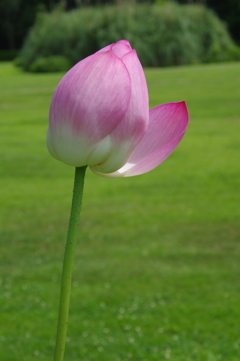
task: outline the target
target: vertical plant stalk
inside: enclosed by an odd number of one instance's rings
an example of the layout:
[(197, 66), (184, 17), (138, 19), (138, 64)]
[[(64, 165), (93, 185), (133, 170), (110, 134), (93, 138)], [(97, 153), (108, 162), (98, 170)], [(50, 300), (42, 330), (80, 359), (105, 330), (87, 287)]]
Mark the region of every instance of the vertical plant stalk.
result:
[(57, 332), (56, 341), (54, 361), (63, 361), (65, 348), (68, 320), (70, 297), (72, 274), (72, 268), (75, 248), (79, 224), (84, 182), (85, 172), (87, 167), (85, 166), (83, 167), (77, 167), (75, 170), (75, 175), (73, 192), (72, 205), (67, 238), (64, 257), (63, 263), (61, 287), (59, 309)]

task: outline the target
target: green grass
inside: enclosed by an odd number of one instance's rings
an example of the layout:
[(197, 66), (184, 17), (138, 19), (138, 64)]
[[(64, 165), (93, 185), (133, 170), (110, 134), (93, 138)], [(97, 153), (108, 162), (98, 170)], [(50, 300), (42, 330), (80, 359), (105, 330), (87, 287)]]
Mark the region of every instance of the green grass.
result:
[[(186, 135), (176, 151), (158, 168), (143, 176), (121, 179), (106, 179), (87, 172), (80, 233), (75, 258), (68, 337), (65, 361), (158, 361), (168, 359), (175, 361), (240, 361), (240, 180), (239, 162), (240, 142), (240, 63), (146, 70), (151, 106), (170, 101), (187, 100), (191, 121)], [(74, 169), (54, 160), (46, 151), (45, 138), (49, 106), (54, 89), (63, 74), (37, 75), (23, 74), (9, 63), (0, 64), (1, 85), (0, 180), (1, 233), (0, 238), (0, 361), (52, 360), (56, 330), (60, 275), (71, 200)]]

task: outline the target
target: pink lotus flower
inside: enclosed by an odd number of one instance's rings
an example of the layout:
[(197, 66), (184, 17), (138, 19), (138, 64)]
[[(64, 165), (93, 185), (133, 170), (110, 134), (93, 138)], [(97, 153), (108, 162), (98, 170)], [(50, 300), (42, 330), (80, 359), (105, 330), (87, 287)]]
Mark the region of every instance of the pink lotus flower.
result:
[(150, 171), (164, 161), (174, 150), (182, 138), (186, 130), (188, 122), (188, 114), (185, 102), (170, 103), (157, 106), (149, 111), (148, 104), (148, 90), (143, 70), (136, 53), (131, 47), (128, 41), (121, 40), (102, 49), (98, 52), (84, 59), (77, 64), (62, 78), (55, 91), (50, 108), (49, 125), (47, 136), (47, 146), (50, 153), (53, 157), (69, 165), (77, 167), (88, 165), (95, 174), (107, 177), (121, 177), (138, 175)]

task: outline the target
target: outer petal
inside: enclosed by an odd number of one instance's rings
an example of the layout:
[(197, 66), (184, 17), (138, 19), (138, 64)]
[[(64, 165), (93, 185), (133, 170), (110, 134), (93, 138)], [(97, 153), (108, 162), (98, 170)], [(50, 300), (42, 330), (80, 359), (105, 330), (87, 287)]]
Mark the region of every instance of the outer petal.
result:
[(163, 162), (174, 150), (181, 140), (187, 128), (188, 122), (188, 114), (185, 102), (181, 102), (177, 103), (171, 103), (160, 105), (150, 110), (150, 120), (148, 129), (145, 135), (125, 165), (116, 172), (109, 174), (100, 174), (96, 172), (95, 173), (102, 176), (111, 177), (122, 177), (138, 175), (145, 173), (153, 169)]
[(128, 53), (132, 51), (132, 49), (130, 45), (131, 44), (126, 41), (120, 41), (114, 44), (113, 44), (111, 49), (114, 53), (116, 55), (120, 58), (121, 58)]
[[(125, 115), (129, 105), (131, 94), (131, 85), (129, 73), (123, 62), (111, 51), (97, 53), (83, 60), (74, 66), (63, 78), (59, 84), (54, 94), (50, 110), (50, 118), (47, 142), (50, 153), (55, 157), (72, 166), (81, 166), (87, 164), (87, 160), (95, 148), (98, 142), (108, 136), (121, 121)], [(103, 153), (98, 157), (93, 157), (91, 164), (95, 164), (104, 160), (108, 157), (109, 150), (109, 139), (107, 139), (107, 146), (101, 147)]]
[[(128, 40), (121, 40), (117, 42), (112, 44), (108, 45), (105, 47), (99, 50), (97, 53), (109, 51), (107, 50), (113, 50), (113, 52), (117, 55), (118, 55), (115, 50), (117, 48), (122, 45), (126, 45), (125, 49), (126, 49), (128, 50), (123, 52), (125, 53), (128, 52), (132, 50), (131, 46)], [(120, 55), (119, 57), (121, 57)]]
[[(111, 134), (111, 138), (114, 146), (108, 159), (103, 163), (92, 168), (99, 172), (107, 173), (117, 165), (119, 170), (126, 162), (144, 135), (148, 125), (149, 118), (148, 95), (148, 91), (145, 76), (142, 67), (134, 49), (123, 56), (122, 59), (128, 70), (131, 78), (132, 90), (131, 97), (128, 109), (124, 117), (117, 127), (113, 131)], [(119, 53), (122, 53), (128, 45), (126, 44), (121, 44), (121, 49), (117, 49)]]

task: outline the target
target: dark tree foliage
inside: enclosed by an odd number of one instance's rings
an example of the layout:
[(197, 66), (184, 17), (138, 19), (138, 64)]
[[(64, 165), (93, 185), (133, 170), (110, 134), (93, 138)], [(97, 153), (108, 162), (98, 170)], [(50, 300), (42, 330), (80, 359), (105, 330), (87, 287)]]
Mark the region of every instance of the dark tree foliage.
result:
[[(0, 0), (0, 30), (1, 38), (0, 49), (20, 49), (27, 34), (30, 28), (34, 24), (37, 14), (41, 11), (51, 11), (58, 6), (67, 11), (78, 7), (111, 4), (120, 4), (126, 0)], [(152, 2), (151, 0), (127, 0), (132, 3)]]
[(219, 17), (219, 18), (225, 22), (229, 31), (232, 36), (233, 39), (239, 44), (240, 44), (240, 0), (175, 0), (179, 3), (186, 4), (200, 3), (203, 4), (214, 11)]
[(71, 9), (76, 6), (76, 0), (59, 1), (61, 0), (0, 0), (0, 24), (1, 42), (0, 49), (19, 49), (22, 45), (24, 39), (28, 32), (30, 27), (33, 25), (36, 18), (38, 12), (43, 11), (51, 11), (54, 7), (58, 5), (64, 8)]
[(217, 13), (219, 17), (227, 23), (228, 27), (229, 30), (234, 40), (240, 44), (240, 0), (207, 0), (207, 6), (213, 9)]
[[(120, 4), (127, 0), (0, 0), (0, 28), (1, 38), (0, 49), (20, 49), (27, 34), (30, 28), (35, 22), (37, 14), (41, 11), (51, 11), (57, 6), (58, 6), (67, 11), (77, 7), (110, 4)], [(201, 3), (213, 9), (218, 14), (220, 18), (226, 22), (229, 30), (235, 40), (240, 44), (240, 0), (175, 0), (176, 2), (183, 3)], [(153, 0), (128, 0), (128, 2), (137, 3), (142, 3), (146, 2), (153, 3), (157, 1)], [(164, 2), (171, 1), (173, 0), (165, 0)]]

